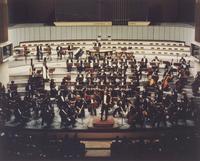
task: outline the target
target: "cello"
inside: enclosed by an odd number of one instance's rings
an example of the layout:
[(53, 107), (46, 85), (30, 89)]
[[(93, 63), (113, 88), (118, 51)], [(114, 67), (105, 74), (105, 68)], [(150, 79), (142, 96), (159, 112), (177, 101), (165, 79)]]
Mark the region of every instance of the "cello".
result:
[(171, 74), (167, 74), (162, 81), (162, 89), (164, 90), (168, 90), (169, 86), (169, 81), (173, 78), (169, 75)]

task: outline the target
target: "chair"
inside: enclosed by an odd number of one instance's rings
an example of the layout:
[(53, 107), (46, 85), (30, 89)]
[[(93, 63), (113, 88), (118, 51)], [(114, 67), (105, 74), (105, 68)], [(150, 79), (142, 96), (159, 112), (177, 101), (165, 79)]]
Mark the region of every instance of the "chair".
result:
[(53, 75), (54, 71), (55, 73), (55, 68), (50, 68), (49, 70), (49, 74), (52, 75)]

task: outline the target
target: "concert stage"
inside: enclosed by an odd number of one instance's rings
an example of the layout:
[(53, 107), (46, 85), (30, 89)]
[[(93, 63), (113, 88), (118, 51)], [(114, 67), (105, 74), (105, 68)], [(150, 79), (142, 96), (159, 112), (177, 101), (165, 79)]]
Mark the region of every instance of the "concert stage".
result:
[[(75, 133), (82, 139), (112, 139), (117, 136), (140, 137), (146, 136), (151, 137), (152, 135), (156, 136), (160, 136), (164, 133), (179, 133), (179, 134), (190, 131), (195, 128), (194, 122), (188, 119), (185, 123), (179, 120), (177, 127), (174, 126), (168, 121), (166, 127), (161, 123), (159, 128), (153, 128), (147, 120), (142, 128), (137, 123), (133, 129), (127, 122), (127, 118), (122, 118), (118, 117), (114, 118), (112, 116), (113, 111), (109, 111), (109, 120), (104, 122), (99, 120), (100, 113), (101, 111), (99, 106), (97, 110), (97, 116), (91, 116), (88, 110), (85, 108), (85, 118), (77, 118), (75, 127), (63, 127), (61, 124), (61, 119), (59, 115), (59, 110), (57, 106), (54, 106), (54, 111), (55, 115), (52, 123), (49, 127), (41, 124), (42, 120), (41, 118), (34, 118), (33, 114), (30, 120), (23, 127), (18, 123), (14, 122), (14, 118), (12, 116), (11, 120), (5, 123), (5, 129), (7, 130), (39, 134), (46, 133), (49, 135), (59, 135), (63, 136), (69, 133), (72, 137)], [(190, 69), (191, 75), (188, 79), (188, 84), (182, 89), (187, 92), (189, 98), (193, 97), (192, 93), (191, 84), (194, 78), (193, 77), (199, 68), (199, 64), (194, 62), (194, 58), (190, 56), (190, 48), (182, 42), (167, 42), (163, 41), (159, 42), (143, 41), (113, 41), (109, 42), (102, 42), (102, 48), (101, 52), (109, 51), (111, 50), (114, 54), (124, 52), (122, 49), (127, 48), (127, 52), (133, 53), (138, 63), (144, 55), (151, 61), (153, 59), (157, 56), (162, 60), (159, 67), (159, 80), (162, 80), (166, 61), (170, 62), (172, 59), (176, 62), (182, 56), (188, 55), (186, 58), (187, 61), (191, 60), (191, 70)], [(33, 59), (35, 70), (41, 70), (42, 66), (42, 61), (37, 61), (36, 57), (35, 44), (42, 42), (26, 42), (20, 44), (20, 47), (14, 49), (19, 51), (23, 50), (23, 45), (29, 46), (31, 54), (28, 55), (27, 61), (25, 61), (23, 55), (21, 57), (16, 52), (13, 58), (9, 63), (9, 75), (10, 81), (14, 80), (18, 87), (18, 91), (23, 97), (25, 93), (25, 88), (30, 75), (30, 60)], [(62, 60), (58, 59), (56, 50), (56, 46), (62, 42), (52, 42), (52, 54), (51, 56), (52, 60), (47, 62), (49, 69), (55, 69), (54, 72), (49, 74), (50, 79), (54, 79), (57, 88), (59, 87), (64, 77), (69, 76), (71, 77), (71, 84), (75, 84), (78, 73), (76, 69), (77, 60), (75, 60), (70, 72), (66, 70), (66, 60), (68, 59), (68, 55), (63, 56)], [(93, 54), (93, 41), (67, 42), (65, 42), (65, 47), (70, 43), (77, 47), (82, 48), (85, 52), (80, 59), (81, 60), (85, 61), (87, 57), (87, 51)], [(141, 72), (142, 76), (139, 87), (142, 92), (143, 86), (147, 79), (147, 72)], [(130, 68), (127, 72), (127, 83), (131, 83), (132, 79), (128, 78), (133, 74)], [(50, 91), (49, 82), (45, 82), (45, 90)], [(84, 78), (88, 72), (83, 71)], [(164, 96), (168, 94), (168, 92), (164, 92)], [(148, 67), (150, 67), (151, 63), (148, 63)], [(43, 42), (45, 44), (49, 42)], [(14, 58), (20, 58), (17, 60)]]
[(168, 121), (166, 128), (162, 123), (159, 128), (151, 127), (149, 123), (145, 123), (144, 127), (140, 127), (140, 125), (136, 125), (133, 129), (127, 122), (127, 119), (123, 119), (119, 117), (115, 118), (109, 116), (107, 121), (101, 121), (99, 114), (101, 109), (97, 109), (98, 117), (90, 115), (88, 111), (86, 111), (86, 117), (82, 119), (78, 118), (74, 128), (70, 126), (66, 128), (61, 125), (61, 121), (58, 112), (58, 110), (55, 106), (55, 118), (49, 128), (45, 124), (41, 125), (42, 119), (33, 119), (27, 122), (25, 126), (22, 126), (18, 123), (14, 123), (13, 116), (11, 121), (5, 123), (5, 126), (1, 128), (3, 130), (16, 132), (24, 134), (46, 135), (51, 136), (55, 135), (62, 138), (67, 134), (72, 138), (75, 134), (82, 140), (94, 140), (98, 139), (102, 140), (111, 140), (118, 136), (123, 138), (124, 136), (132, 138), (159, 137), (166, 134), (169, 135), (175, 135), (180, 134), (180, 135), (193, 133), (196, 129), (195, 123), (191, 120), (187, 120), (187, 126), (181, 121), (179, 121), (177, 126), (172, 126)]

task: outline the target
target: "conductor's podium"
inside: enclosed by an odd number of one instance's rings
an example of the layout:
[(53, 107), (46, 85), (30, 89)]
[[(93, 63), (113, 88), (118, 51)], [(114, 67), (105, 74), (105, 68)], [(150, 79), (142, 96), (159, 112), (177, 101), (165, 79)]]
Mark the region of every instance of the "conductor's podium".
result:
[(114, 127), (114, 118), (112, 117), (108, 117), (108, 119), (106, 120), (101, 120), (100, 117), (95, 117), (93, 120), (93, 128), (94, 128), (109, 129)]

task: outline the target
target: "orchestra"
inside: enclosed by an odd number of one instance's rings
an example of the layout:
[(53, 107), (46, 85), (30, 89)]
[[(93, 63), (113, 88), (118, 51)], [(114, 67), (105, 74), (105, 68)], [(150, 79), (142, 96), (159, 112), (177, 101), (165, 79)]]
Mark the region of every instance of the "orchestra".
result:
[[(73, 45), (68, 45), (67, 50), (71, 52), (66, 61), (66, 66), (67, 72), (76, 71), (75, 80), (77, 82), (72, 82), (71, 75), (66, 74), (59, 86), (55, 81), (49, 77), (48, 72), (47, 60), (51, 61), (51, 45), (46, 45), (48, 57), (43, 60), (43, 76), (38, 75), (36, 76), (31, 75), (26, 86), (26, 98), (30, 101), (24, 101), (20, 100), (16, 84), (12, 80), (6, 97), (9, 103), (5, 109), (13, 108), (17, 122), (26, 122), (28, 117), (42, 118), (42, 126), (46, 124), (47, 128), (52, 124), (55, 114), (54, 103), (58, 107), (61, 120), (61, 126), (68, 127), (75, 127), (78, 118), (85, 118), (87, 109), (91, 116), (100, 116), (101, 121), (106, 121), (110, 115), (116, 118), (125, 118), (130, 126), (135, 128), (138, 123), (142, 128), (147, 122), (153, 127), (158, 127), (163, 123), (165, 127), (167, 121), (176, 126), (178, 119), (186, 120), (186, 116), (191, 115), (191, 110), (189, 106), (191, 101), (184, 92), (183, 89), (189, 75), (190, 64), (182, 57), (178, 63), (170, 62), (165, 62), (156, 57), (150, 61), (144, 55), (141, 60), (137, 61), (133, 53), (122, 51), (118, 58), (119, 53), (105, 51), (104, 57), (99, 56), (101, 53), (94, 54), (90, 51), (86, 51), (86, 57), (82, 59), (83, 50), (72, 51)], [(30, 111), (32, 110), (33, 115), (25, 115), (22, 109), (18, 105), (22, 103), (30, 103)], [(66, 50), (59, 44), (56, 48), (58, 59), (62, 59), (62, 55), (66, 55)], [(38, 61), (43, 59), (42, 46), (38, 44), (36, 52)], [(195, 93), (196, 86), (199, 81), (199, 72), (193, 84), (193, 92)], [(44, 86), (45, 81), (49, 81), (50, 91), (45, 90)], [(101, 43), (98, 41), (94, 43), (94, 47), (101, 48)], [(31, 68), (33, 74), (34, 68), (33, 61), (31, 59)], [(162, 65), (165, 65), (162, 73), (160, 69)], [(184, 99), (179, 99), (180, 95)]]

